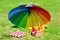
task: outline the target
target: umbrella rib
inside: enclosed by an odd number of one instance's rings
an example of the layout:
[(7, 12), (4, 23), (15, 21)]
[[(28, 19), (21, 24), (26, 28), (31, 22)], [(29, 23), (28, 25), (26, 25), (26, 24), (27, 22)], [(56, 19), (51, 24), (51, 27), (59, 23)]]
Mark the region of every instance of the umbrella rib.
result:
[[(19, 15), (23, 14), (21, 13), (20, 12), (23, 12), (21, 11), (19, 12), (12, 16), (15, 17), (15, 18), (13, 18), (12, 24), (13, 22), (13, 21), (19, 17)], [(16, 18), (15, 16), (17, 14), (18, 14)], [(10, 18), (12, 17), (8, 18), (11, 20)]]
[[(23, 18), (26, 14), (24, 12), (24, 15), (23, 15), (21, 20), (20, 21), (21, 23), (21, 21)], [(20, 17), (19, 15), (16, 19), (19, 17)], [(18, 26), (19, 24), (19, 23), (17, 24)]]
[(40, 11), (36, 9), (38, 12), (39, 13), (42, 15), (44, 15), (45, 18), (49, 21), (49, 20), (46, 15), (45, 16), (42, 12), (41, 14)]
[[(40, 17), (41, 19), (44, 24), (46, 23), (44, 22), (43, 21), (43, 20), (41, 16)], [(37, 15), (37, 11), (35, 11), (36, 13)], [(33, 11), (33, 10), (32, 9), (32, 11)]]
[[(31, 12), (30, 14), (30, 18), (33, 19), (32, 16)], [(33, 25), (33, 20), (31, 21), (32, 23), (32, 27)]]
[[(24, 17), (23, 17), (21, 21), (22, 21)], [(26, 17), (26, 12), (25, 15)], [(28, 14), (28, 13), (27, 12), (27, 14)], [(28, 19), (28, 18), (27, 17), (27, 19)], [(21, 22), (20, 23), (21, 25)], [(26, 24), (27, 24), (27, 23), (26, 22)], [(26, 26), (26, 25), (25, 24), (25, 26)]]
[[(33, 15), (36, 21), (36, 23), (38, 19), (37, 18), (32, 12), (32, 17)], [(35, 18), (35, 17), (36, 17), (36, 18)]]
[(48, 21), (49, 21), (46, 16), (39, 12), (37, 12), (44, 16), (47, 20)]
[(42, 13), (42, 15), (46, 16), (48, 20), (50, 20), (50, 16), (48, 12), (42, 8), (40, 7), (36, 7), (32, 9), (36, 10), (37, 10), (37, 11)]
[[(35, 17), (37, 16), (33, 15), (33, 13), (31, 14)], [(36, 19), (38, 18), (36, 18), (34, 18)]]
[[(47, 18), (44, 14), (44, 16), (49, 22), (49, 18), (48, 20)], [(43, 15), (42, 12), (41, 15)], [(38, 11), (38, 13), (39, 13), (39, 12)]]

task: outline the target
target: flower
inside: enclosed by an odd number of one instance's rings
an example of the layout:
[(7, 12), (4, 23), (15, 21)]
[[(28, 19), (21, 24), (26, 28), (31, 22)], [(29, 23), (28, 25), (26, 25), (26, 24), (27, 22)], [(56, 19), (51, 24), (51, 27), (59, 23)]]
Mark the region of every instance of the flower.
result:
[(19, 30), (15, 31), (11, 33), (10, 32), (10, 36), (14, 36), (15, 37), (20, 38), (26, 35), (26, 33), (25, 32), (17, 31)]

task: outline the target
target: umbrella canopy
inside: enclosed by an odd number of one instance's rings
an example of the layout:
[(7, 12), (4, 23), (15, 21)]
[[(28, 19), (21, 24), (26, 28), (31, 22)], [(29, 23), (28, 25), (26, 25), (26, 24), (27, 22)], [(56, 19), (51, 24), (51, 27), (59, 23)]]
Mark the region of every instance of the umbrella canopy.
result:
[(50, 23), (50, 19), (51, 15), (50, 17), (49, 12), (42, 8), (38, 6), (32, 4), (28, 5), (30, 4), (26, 5), (22, 5), (11, 10), (8, 15), (9, 20), (14, 24), (19, 27), (23, 27), (23, 28), (27, 27), (38, 26), (38, 22), (41, 24), (39, 25), (43, 25), (48, 23), (49, 21)]

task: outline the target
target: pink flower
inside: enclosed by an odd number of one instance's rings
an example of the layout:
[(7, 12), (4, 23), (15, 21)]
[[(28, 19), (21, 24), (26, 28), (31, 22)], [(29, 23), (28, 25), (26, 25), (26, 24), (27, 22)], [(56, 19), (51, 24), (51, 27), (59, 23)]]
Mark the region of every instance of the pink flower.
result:
[(19, 31), (15, 31), (11, 33), (10, 32), (10, 36), (14, 36), (15, 37), (20, 38), (26, 35), (26, 33), (24, 32)]

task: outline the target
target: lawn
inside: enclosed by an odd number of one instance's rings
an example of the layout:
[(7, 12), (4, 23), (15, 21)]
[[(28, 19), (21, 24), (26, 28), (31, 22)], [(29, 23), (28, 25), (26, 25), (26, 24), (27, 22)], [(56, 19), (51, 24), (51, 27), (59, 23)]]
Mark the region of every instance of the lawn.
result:
[[(59, 13), (60, 9), (60, 0), (0, 0), (0, 40), (60, 40), (60, 11)], [(50, 21), (49, 25), (45, 26), (48, 28), (45, 30), (45, 32), (44, 36), (38, 37), (34, 37), (30, 35), (30, 31), (28, 29), (20, 28), (13, 28), (11, 27), (15, 25), (11, 23), (8, 18), (8, 14), (10, 10), (20, 5), (22, 5), (23, 4), (35, 4), (40, 6), (50, 12), (51, 17), (51, 21)], [(28, 30), (28, 35), (22, 38), (17, 38), (9, 36), (9, 33), (15, 30), (20, 30), (24, 31)]]

